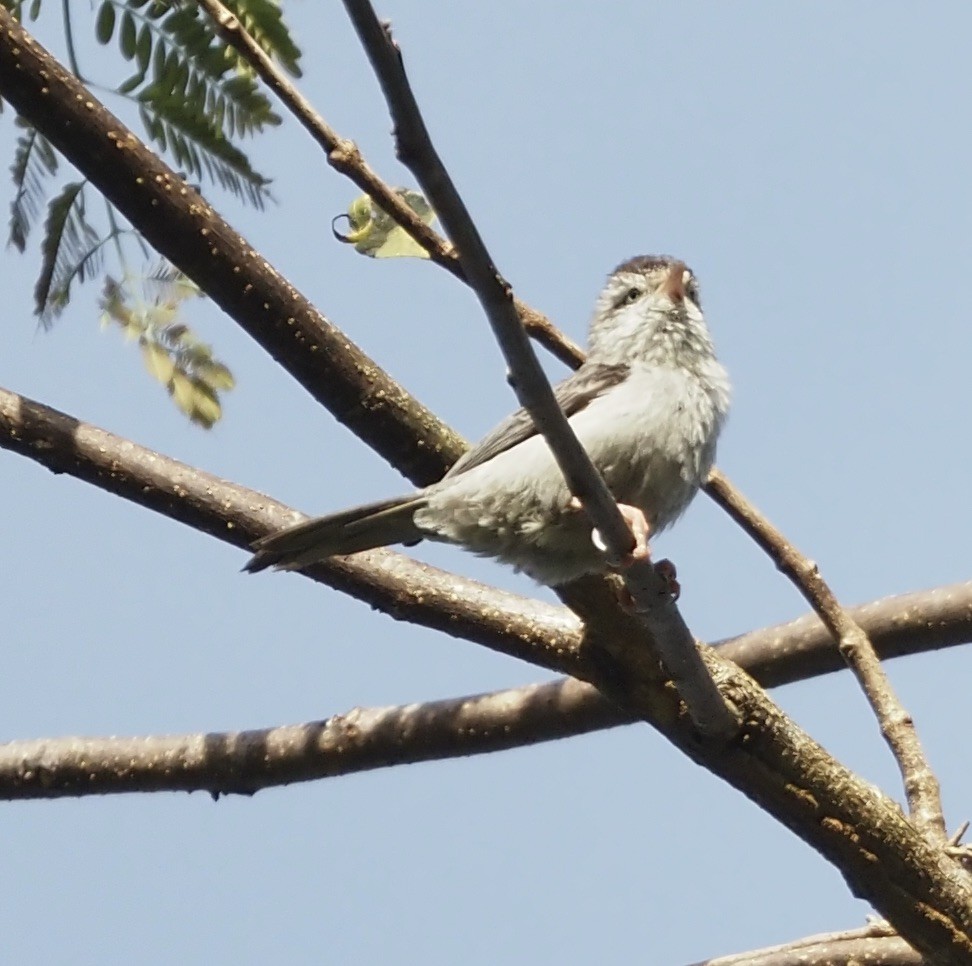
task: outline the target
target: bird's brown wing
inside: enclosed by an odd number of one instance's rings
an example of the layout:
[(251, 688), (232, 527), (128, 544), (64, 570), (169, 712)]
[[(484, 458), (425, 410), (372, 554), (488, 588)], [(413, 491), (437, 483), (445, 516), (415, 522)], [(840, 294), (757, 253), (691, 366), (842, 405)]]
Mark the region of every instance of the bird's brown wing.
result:
[[(552, 388), (560, 406), (568, 417), (580, 411), (606, 390), (624, 380), (629, 371), (629, 365), (619, 364), (585, 363), (576, 371)], [(536, 435), (537, 430), (533, 421), (527, 411), (521, 408), (512, 414), (458, 460), (446, 474), (446, 478), (453, 477), (484, 463), (498, 454)]]

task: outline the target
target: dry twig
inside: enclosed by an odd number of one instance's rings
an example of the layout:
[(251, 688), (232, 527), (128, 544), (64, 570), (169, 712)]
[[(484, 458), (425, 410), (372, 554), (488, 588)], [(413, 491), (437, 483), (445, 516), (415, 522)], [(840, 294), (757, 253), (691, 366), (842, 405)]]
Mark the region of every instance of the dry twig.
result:
[(751, 504), (733, 487), (719, 470), (714, 469), (707, 482), (706, 490), (773, 560), (776, 565), (795, 585), (832, 634), (845, 661), (859, 682), (878, 720), (881, 731), (899, 766), (912, 819), (935, 843), (945, 844), (947, 836), (938, 781), (925, 756), (912, 719), (897, 697), (866, 634), (841, 605), (823, 578), (816, 564), (805, 556)]
[[(213, 21), (220, 35), (254, 70), (323, 149), (329, 164), (359, 187), (427, 252), (431, 260), (462, 281), (466, 281), (464, 270), (452, 245), (419, 217), (397, 192), (375, 173), (364, 159), (356, 143), (340, 136), (324, 119), (248, 33), (235, 15), (218, 0), (195, 0)], [(543, 315), (517, 299), (515, 305), (522, 323), (530, 336), (567, 365), (577, 365), (584, 355), (579, 348)]]

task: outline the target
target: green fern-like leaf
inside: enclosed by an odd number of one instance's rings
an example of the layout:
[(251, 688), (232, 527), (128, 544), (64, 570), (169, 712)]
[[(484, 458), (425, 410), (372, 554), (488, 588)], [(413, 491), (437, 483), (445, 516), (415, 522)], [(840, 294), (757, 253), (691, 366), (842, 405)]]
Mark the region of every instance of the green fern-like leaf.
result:
[(274, 0), (226, 0), (226, 5), (238, 18), (247, 31), (266, 53), (278, 61), (292, 76), (301, 77), (301, 71), (299, 63), (301, 52), (293, 40), (283, 19), (280, 4)]
[(96, 38), (100, 44), (105, 45), (109, 43), (112, 37), (117, 22), (115, 5), (109, 0), (104, 0), (99, 8), (96, 18), (95, 27)]
[[(135, 63), (136, 70), (116, 90), (137, 99), (148, 136), (192, 177), (210, 180), (262, 209), (269, 196), (269, 180), (254, 169), (237, 140), (280, 123), (280, 119), (250, 73), (240, 71), (238, 57), (216, 34), (212, 23), (194, 5), (167, 0), (105, 0), (96, 19), (97, 36), (105, 42), (116, 36), (123, 56)], [(299, 54), (280, 18), (280, 12), (258, 7), (255, 22), (281, 60), (296, 66)]]
[(16, 194), (11, 203), (10, 225), (8, 243), (22, 253), (25, 249), (27, 237), (40, 210), (45, 193), (45, 181), (57, 171), (58, 159), (53, 147), (37, 130), (18, 118), (16, 124), (24, 130), (17, 139), (13, 163), (10, 168)]
[(75, 279), (83, 281), (93, 276), (100, 269), (103, 241), (99, 239), (97, 231), (88, 223), (85, 212), (84, 181), (66, 184), (61, 192), (49, 203), (42, 247), (42, 265), (35, 287), (35, 311), (44, 326), (48, 327), (69, 301), (71, 285)]
[(130, 10), (124, 10), (121, 19), (121, 24), (119, 32), (119, 44), (122, 55), (127, 60), (131, 60), (135, 57), (137, 44), (137, 25), (134, 16)]
[(237, 196), (242, 197), (258, 208), (263, 208), (268, 196), (268, 179), (252, 168), (246, 155), (230, 141), (206, 117), (193, 113), (177, 89), (171, 93), (148, 88), (139, 98), (142, 120), (152, 140), (164, 150), (168, 151), (188, 174), (198, 177), (206, 177)]
[(23, 22), (26, 18), (36, 22), (39, 15), (41, 3), (40, 0), (31, 0), (29, 6), (25, 0), (0, 0), (0, 5), (11, 11), (17, 20)]

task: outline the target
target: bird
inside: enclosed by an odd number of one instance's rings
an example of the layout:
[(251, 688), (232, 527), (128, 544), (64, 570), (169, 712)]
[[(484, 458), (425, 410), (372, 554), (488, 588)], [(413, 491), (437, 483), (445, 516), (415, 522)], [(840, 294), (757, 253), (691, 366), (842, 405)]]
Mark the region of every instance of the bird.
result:
[[(669, 527), (687, 508), (714, 463), (717, 441), (730, 407), (730, 381), (726, 370), (718, 360), (703, 313), (696, 277), (683, 261), (664, 255), (642, 255), (624, 261), (612, 272), (597, 298), (590, 325), (586, 361), (553, 389), (574, 432), (602, 476), (636, 538), (629, 560), (649, 557), (648, 537)], [(552, 453), (527, 412), (520, 408), (460, 458), (440, 481), (410, 494), (311, 519), (256, 540), (246, 571), (299, 569), (332, 557), (397, 544), (412, 545), (424, 539), (459, 545), (476, 554), (496, 559), (554, 588), (587, 574), (610, 569), (599, 536), (570, 492)]]

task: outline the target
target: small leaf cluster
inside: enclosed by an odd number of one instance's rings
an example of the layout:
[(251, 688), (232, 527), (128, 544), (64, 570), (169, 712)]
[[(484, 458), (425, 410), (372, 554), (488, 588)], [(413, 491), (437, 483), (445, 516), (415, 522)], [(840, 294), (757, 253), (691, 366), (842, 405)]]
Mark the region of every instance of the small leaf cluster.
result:
[(153, 272), (139, 279), (130, 279), (120, 282), (108, 276), (100, 302), (103, 325), (118, 324), (127, 338), (138, 342), (145, 365), (152, 376), (164, 386), (176, 406), (193, 422), (208, 429), (221, 418), (222, 408), (219, 393), (234, 388), (235, 380), (228, 367), (215, 358), (211, 347), (198, 339), (188, 325), (179, 319), (181, 304), (187, 299), (201, 294), (198, 288), (173, 266), (163, 263)]
[[(248, 64), (218, 36), (212, 22), (189, 0), (100, 0), (93, 22), (96, 37), (102, 45), (116, 45), (121, 60), (135, 70), (113, 88), (118, 95), (135, 103), (148, 137), (181, 168), (186, 177), (217, 185), (259, 209), (269, 200), (269, 179), (253, 168), (240, 142), (281, 123)], [(16, 117), (19, 132), (10, 169), (14, 192), (10, 207), (8, 245), (24, 253), (32, 230), (46, 209), (40, 246), (41, 264), (35, 287), (35, 313), (48, 328), (68, 303), (74, 285), (101, 274), (106, 246), (114, 242), (124, 276), (129, 277), (121, 242), (132, 235), (147, 257), (148, 248), (106, 200), (104, 219), (92, 218), (91, 187), (86, 181), (61, 182), (58, 151), (38, 130)], [(126, 285), (107, 280), (105, 314), (121, 324), (121, 315), (128, 313), (127, 331), (142, 324), (139, 338), (153, 374), (165, 383), (175, 401), (195, 422), (209, 426), (220, 416), (218, 392), (233, 387), (229, 370), (212, 359), (212, 352), (172, 317), (164, 324), (158, 320), (168, 312), (175, 312), (180, 300), (171, 298), (136, 310), (127, 305)], [(293, 41), (277, 0), (224, 0), (225, 4), (263, 49), (293, 75), (299, 75), (301, 51)], [(83, 81), (70, 15), (78, 0), (63, 0), (61, 4), (47, 4), (63, 17), (68, 63)], [(42, 10), (42, 0), (0, 0), (18, 19), (37, 19)], [(163, 355), (170, 360), (172, 371), (168, 374)]]

